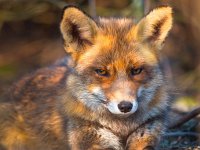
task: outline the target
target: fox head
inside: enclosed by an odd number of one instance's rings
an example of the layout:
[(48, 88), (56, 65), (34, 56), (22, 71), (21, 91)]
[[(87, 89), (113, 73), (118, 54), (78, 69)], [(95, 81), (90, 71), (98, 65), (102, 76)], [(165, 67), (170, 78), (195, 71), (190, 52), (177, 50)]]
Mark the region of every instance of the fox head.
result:
[(143, 18), (136, 24), (130, 19), (124, 18), (120, 19), (110, 18), (109, 19), (101, 18), (94, 20), (76, 7), (67, 7), (64, 11), (60, 27), (64, 42), (66, 52), (69, 54), (72, 61), (73, 68), (72, 75), (68, 76), (67, 85), (73, 96), (75, 97), (89, 109), (96, 111), (107, 111), (112, 114), (123, 116), (126, 116), (132, 114), (142, 107), (150, 105), (154, 98), (157, 89), (163, 85), (163, 76), (160, 67), (160, 60), (159, 53), (167, 35), (172, 26), (172, 9), (169, 7), (164, 7), (156, 8)]

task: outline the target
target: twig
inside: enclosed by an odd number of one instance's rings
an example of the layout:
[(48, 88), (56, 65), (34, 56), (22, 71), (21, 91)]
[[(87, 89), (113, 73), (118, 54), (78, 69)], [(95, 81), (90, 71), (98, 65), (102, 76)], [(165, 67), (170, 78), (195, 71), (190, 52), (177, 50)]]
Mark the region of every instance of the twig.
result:
[(200, 146), (173, 146), (171, 147), (163, 148), (159, 148), (159, 150), (181, 150), (179, 149), (184, 150), (199, 150)]
[(182, 125), (195, 117), (200, 114), (200, 107), (198, 108), (197, 108), (190, 112), (186, 114), (184, 115), (186, 116), (184, 116), (175, 122), (171, 124), (170, 124), (168, 128), (171, 129), (176, 128)]
[(173, 136), (190, 136), (199, 137), (200, 135), (199, 133), (193, 132), (168, 132), (170, 133), (166, 133), (162, 136), (166, 137)]
[(88, 0), (89, 4), (89, 12), (91, 16), (95, 18), (96, 16), (96, 1), (94, 0)]
[(151, 2), (150, 0), (149, 0), (144, 0), (142, 1), (143, 5), (143, 12), (145, 16), (150, 10)]

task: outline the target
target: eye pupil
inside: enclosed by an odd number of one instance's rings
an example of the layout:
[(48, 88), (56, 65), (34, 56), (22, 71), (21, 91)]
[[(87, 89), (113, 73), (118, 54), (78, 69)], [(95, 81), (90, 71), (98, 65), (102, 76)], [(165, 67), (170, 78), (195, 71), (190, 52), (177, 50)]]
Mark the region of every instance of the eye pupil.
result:
[(141, 68), (134, 68), (132, 69), (131, 70), (131, 75), (137, 75), (141, 73), (143, 69)]
[(95, 71), (98, 75), (102, 76), (106, 76), (108, 74), (106, 70), (100, 69), (95, 69)]

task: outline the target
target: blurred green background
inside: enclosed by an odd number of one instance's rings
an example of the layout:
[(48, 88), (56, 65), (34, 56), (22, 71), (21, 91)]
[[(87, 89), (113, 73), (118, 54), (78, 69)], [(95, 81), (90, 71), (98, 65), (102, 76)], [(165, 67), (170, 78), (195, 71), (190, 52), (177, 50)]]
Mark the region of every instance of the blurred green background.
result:
[(184, 111), (198, 106), (200, 102), (200, 21), (200, 1), (196, 0), (118, 0), (37, 0), (1, 0), (0, 3), (0, 95), (7, 91), (13, 82), (21, 77), (25, 74), (29, 73), (37, 68), (45, 66), (64, 56), (65, 54), (62, 44), (61, 36), (59, 30), (59, 23), (61, 16), (63, 7), (68, 4), (73, 4), (78, 6), (84, 10), (92, 16), (96, 16), (133, 17), (136, 21), (138, 20), (151, 9), (161, 5), (169, 5), (173, 7), (174, 11), (174, 26), (166, 42), (163, 52), (164, 63), (166, 67), (166, 71), (169, 77), (176, 88), (175, 92), (177, 93), (175, 107), (176, 107)]

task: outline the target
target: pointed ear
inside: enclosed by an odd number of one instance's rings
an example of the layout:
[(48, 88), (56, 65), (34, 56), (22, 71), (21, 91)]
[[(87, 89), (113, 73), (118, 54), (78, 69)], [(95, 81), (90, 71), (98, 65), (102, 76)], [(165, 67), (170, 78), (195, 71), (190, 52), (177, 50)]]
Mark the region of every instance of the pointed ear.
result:
[(148, 42), (154, 46), (159, 49), (162, 47), (164, 41), (168, 34), (168, 33), (172, 26), (172, 8), (167, 6), (165, 7), (161, 7), (157, 8), (152, 11), (137, 24), (135, 30), (136, 35), (135, 35), (137, 40), (138, 40), (141, 42)]
[(87, 15), (76, 7), (72, 6), (69, 6), (64, 9), (63, 16), (60, 26), (60, 28), (62, 35), (64, 39), (65, 45), (69, 48), (65, 48), (67, 52), (72, 53), (70, 52), (78, 51), (86, 46), (93, 44), (94, 39), (97, 32), (97, 26), (95, 22)]

